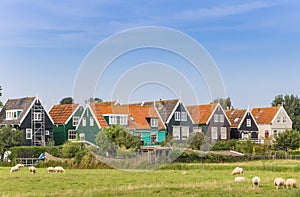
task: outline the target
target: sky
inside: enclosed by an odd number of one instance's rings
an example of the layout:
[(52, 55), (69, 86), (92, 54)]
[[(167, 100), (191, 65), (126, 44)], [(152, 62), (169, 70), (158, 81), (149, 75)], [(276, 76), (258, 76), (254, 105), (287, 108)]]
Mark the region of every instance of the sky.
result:
[[(33, 0), (2, 0), (0, 5), (0, 84), (3, 90), (0, 100), (4, 102), (9, 98), (15, 98), (38, 95), (48, 109), (65, 97), (73, 96), (74, 88), (83, 63), (99, 43), (124, 30), (146, 26), (156, 26), (169, 28), (183, 33), (201, 44), (215, 62), (224, 85), (226, 96), (231, 98), (233, 106), (239, 108), (268, 106), (277, 94), (289, 94), (300, 95), (299, 81), (300, 63), (300, 2), (295, 0), (256, 1), (251, 0), (239, 1), (235, 0), (219, 1), (171, 1), (167, 0), (141, 1), (126, 1), (108, 0), (98, 1), (68, 0), (39, 1)], [(179, 98), (187, 105), (202, 103), (208, 103), (212, 100), (205, 76), (195, 71), (192, 65), (181, 57), (169, 51), (151, 48), (143, 48), (120, 55), (116, 60), (111, 63), (97, 82), (96, 87), (85, 87), (93, 88), (94, 96), (107, 100), (117, 100), (122, 103), (161, 99)], [(140, 84), (129, 91), (131, 96), (124, 96), (120, 90), (112, 93), (118, 83), (126, 87), (134, 78), (150, 79), (159, 75), (167, 80), (163, 82), (155, 81)], [(145, 69), (141, 74), (134, 74), (134, 68)], [(185, 89), (192, 89), (192, 94), (186, 94)], [(178, 89), (171, 88), (178, 83)], [(174, 43), (178, 45), (179, 41), (174, 39)], [(97, 61), (101, 62), (101, 53)], [(113, 47), (119, 47), (117, 42)], [(157, 64), (162, 67), (156, 69)], [(198, 99), (191, 99), (194, 95)], [(142, 36), (136, 38), (142, 40)]]

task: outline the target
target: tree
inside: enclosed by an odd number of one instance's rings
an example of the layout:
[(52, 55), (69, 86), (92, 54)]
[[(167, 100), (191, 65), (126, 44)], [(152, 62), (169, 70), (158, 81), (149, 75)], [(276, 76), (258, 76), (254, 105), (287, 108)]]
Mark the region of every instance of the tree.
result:
[(60, 102), (60, 104), (73, 104), (74, 102), (73, 98), (71, 97), (67, 97), (63, 98)]
[(221, 103), (219, 104), (223, 107), (222, 108), (226, 110), (227, 109), (229, 109), (233, 107), (231, 102), (231, 98), (229, 97), (225, 98), (222, 98), (216, 99), (211, 102), (211, 104), (216, 103)]
[(96, 97), (95, 98), (91, 98), (87, 100), (86, 99), (86, 103), (95, 103), (102, 102), (104, 101), (100, 98)]
[(201, 147), (204, 140), (205, 136), (203, 133), (197, 132), (193, 134), (188, 138), (188, 143), (191, 149), (192, 148), (194, 150), (200, 150)]
[[(2, 97), (2, 87), (0, 85), (0, 97)], [(3, 105), (3, 104), (0, 100), (0, 107), (4, 106)]]
[(1, 158), (4, 158), (2, 157), (4, 153), (4, 152), (10, 149), (11, 147), (18, 146), (22, 145), (24, 141), (23, 135), (23, 131), (18, 129), (14, 129), (11, 127), (2, 127), (0, 130), (0, 150)]
[(286, 111), (293, 122), (293, 129), (298, 130), (300, 130), (300, 98), (297, 96), (292, 95), (288, 95), (282, 96), (284, 95), (279, 95), (275, 97), (275, 98), (272, 102), (272, 106), (275, 106), (282, 105)]
[(100, 150), (101, 154), (105, 155), (107, 153), (111, 155), (115, 155), (118, 148), (122, 148), (128, 150), (135, 151), (139, 149), (141, 145), (140, 138), (137, 136), (131, 135), (128, 129), (122, 126), (118, 125), (113, 125), (109, 127), (104, 129), (97, 134), (96, 139), (96, 143), (100, 148)]
[(286, 150), (284, 151), (290, 150), (294, 150), (300, 147), (300, 134), (298, 131), (294, 130), (289, 130), (278, 134), (278, 136), (274, 139), (276, 140), (275, 143), (276, 148), (277, 148), (280, 150)]

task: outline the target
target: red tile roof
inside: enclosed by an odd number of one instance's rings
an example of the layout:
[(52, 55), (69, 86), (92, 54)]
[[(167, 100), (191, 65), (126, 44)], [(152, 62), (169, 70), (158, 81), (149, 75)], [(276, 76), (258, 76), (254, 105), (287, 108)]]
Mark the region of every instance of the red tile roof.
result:
[(101, 103), (94, 103), (90, 105), (92, 109), (97, 118), (99, 123), (102, 128), (108, 127), (108, 125), (106, 121), (103, 116), (103, 115), (108, 114), (127, 114), (128, 116), (128, 128), (131, 129), (151, 129), (150, 125), (149, 124), (146, 119), (147, 118), (158, 118), (158, 128), (163, 130), (164, 126), (157, 113), (153, 106), (148, 106), (126, 105), (101, 105)]
[(65, 124), (68, 119), (72, 114), (76, 108), (77, 108), (79, 104), (63, 104), (61, 105), (55, 105), (50, 109), (49, 113), (51, 117), (54, 122), (54, 124)]
[(188, 106), (186, 107), (190, 114), (195, 124), (206, 124), (214, 110), (217, 104), (206, 104), (202, 105)]
[(233, 128), (237, 128), (239, 125), (247, 110), (245, 109), (230, 109), (232, 110), (227, 110), (225, 111), (228, 118), (231, 123), (231, 127)]
[(267, 107), (253, 108), (251, 112), (252, 112), (253, 116), (258, 124), (270, 124), (274, 118), (280, 108), (279, 106), (277, 107)]

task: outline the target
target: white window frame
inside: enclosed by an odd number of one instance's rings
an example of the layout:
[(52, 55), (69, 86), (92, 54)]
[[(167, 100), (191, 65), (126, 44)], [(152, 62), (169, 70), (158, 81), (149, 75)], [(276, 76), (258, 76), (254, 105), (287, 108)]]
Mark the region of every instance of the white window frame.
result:
[(224, 123), (224, 114), (219, 114), (219, 121), (220, 123)]
[(85, 133), (80, 133), (79, 136), (80, 141), (85, 141)]
[(79, 117), (77, 116), (73, 116), (72, 120), (72, 124), (73, 126), (77, 126), (79, 123)]
[(85, 127), (86, 125), (86, 117), (82, 117), (82, 126)]
[(249, 139), (249, 133), (242, 133), (242, 139)]
[(225, 127), (221, 127), (221, 139), (226, 140), (227, 138), (227, 128)]
[(93, 117), (90, 117), (90, 126), (94, 127), (92, 126), (94, 126), (94, 121)]
[(181, 112), (181, 121), (187, 121), (187, 112)]
[(217, 123), (219, 122), (219, 115), (218, 114), (214, 114), (214, 122)]
[(50, 135), (50, 134), (49, 130), (45, 130), (45, 135)]
[[(158, 134), (153, 132), (151, 133), (150, 134), (150, 139), (151, 143), (155, 143), (158, 142)], [(152, 137), (156, 138), (154, 139), (156, 140), (152, 140), (153, 138)]]
[(217, 127), (211, 127), (211, 139), (213, 140), (217, 140), (218, 138), (218, 134), (217, 136), (218, 131), (217, 133)]
[(274, 138), (276, 138), (277, 137), (279, 132), (277, 131), (279, 130), (274, 130), (273, 133)]
[(187, 140), (189, 136), (189, 127), (181, 127), (181, 136), (182, 140)]
[(173, 136), (174, 140), (180, 140), (180, 127), (173, 127), (172, 132), (173, 132)]
[(281, 117), (277, 117), (277, 121), (275, 122), (280, 123), (281, 121)]
[(23, 111), (19, 109), (15, 109), (13, 110), (6, 110), (6, 120), (14, 120), (19, 118), (19, 116), (22, 112)]
[(42, 112), (34, 112), (33, 115), (34, 116), (33, 119), (35, 121), (42, 121)]
[(193, 133), (202, 133), (202, 127), (193, 127)]
[(31, 140), (32, 138), (32, 129), (31, 128), (27, 128), (26, 131), (26, 138), (27, 140)]
[(71, 140), (76, 140), (76, 130), (74, 130), (70, 129), (69, 131), (68, 129), (68, 140), (73, 141)]
[(150, 121), (150, 126), (153, 127), (158, 127), (158, 118), (151, 118)]
[(175, 121), (180, 121), (181, 119), (180, 115), (181, 115), (180, 111), (176, 111), (175, 114)]
[(251, 119), (246, 119), (246, 125), (247, 127), (251, 127)]

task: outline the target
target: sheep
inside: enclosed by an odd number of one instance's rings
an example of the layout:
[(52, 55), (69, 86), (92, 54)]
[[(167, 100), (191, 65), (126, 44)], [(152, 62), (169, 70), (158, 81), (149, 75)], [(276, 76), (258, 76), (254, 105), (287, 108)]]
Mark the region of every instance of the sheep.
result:
[(63, 167), (57, 166), (53, 169), (55, 169), (55, 172), (64, 172), (65, 174), (65, 171)]
[(245, 181), (245, 177), (235, 177), (234, 181), (237, 182), (241, 182)]
[(232, 173), (230, 174), (234, 175), (239, 174), (243, 174), (243, 168), (237, 167), (232, 171)]
[(36, 168), (34, 166), (30, 166), (29, 169), (29, 171), (33, 174), (37, 173), (36, 172)]
[(259, 187), (261, 180), (258, 176), (256, 176), (252, 178), (252, 180), (253, 186), (258, 187)]
[(10, 172), (11, 173), (18, 171), (20, 169), (18, 167), (14, 166), (15, 167), (11, 167)]
[(20, 170), (20, 168), (24, 168), (24, 165), (22, 164), (18, 164), (14, 167), (18, 167)]
[(295, 179), (290, 178), (286, 180), (285, 183), (285, 187), (288, 188), (289, 188), (289, 185), (292, 189), (293, 187), (296, 188), (297, 187), (297, 183)]
[(48, 173), (52, 172), (56, 172), (55, 168), (53, 167), (48, 167), (47, 169)]
[(282, 178), (275, 178), (274, 180), (274, 184), (276, 188), (277, 190), (279, 186), (285, 186), (285, 180)]

